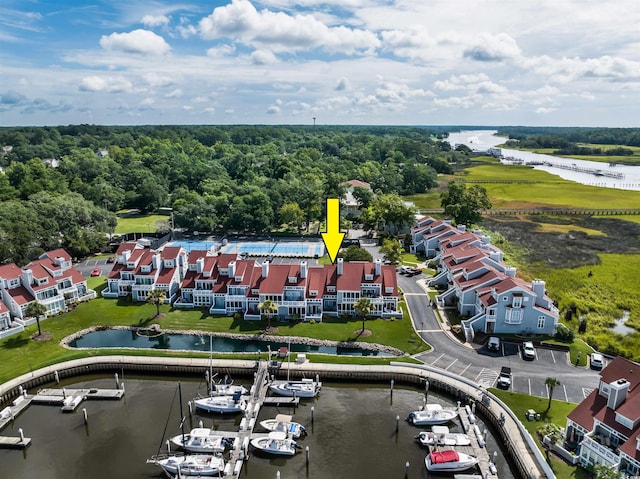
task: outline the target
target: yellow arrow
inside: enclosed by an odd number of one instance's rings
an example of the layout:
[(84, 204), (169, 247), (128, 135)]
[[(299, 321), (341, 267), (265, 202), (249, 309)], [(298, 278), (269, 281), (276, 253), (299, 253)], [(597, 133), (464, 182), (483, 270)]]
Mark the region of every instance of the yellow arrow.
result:
[(327, 209), (326, 232), (322, 233), (322, 237), (328, 254), (332, 263), (335, 263), (337, 254), (344, 238), (345, 234), (339, 231), (340, 223), (339, 199), (335, 198), (328, 198), (326, 203)]

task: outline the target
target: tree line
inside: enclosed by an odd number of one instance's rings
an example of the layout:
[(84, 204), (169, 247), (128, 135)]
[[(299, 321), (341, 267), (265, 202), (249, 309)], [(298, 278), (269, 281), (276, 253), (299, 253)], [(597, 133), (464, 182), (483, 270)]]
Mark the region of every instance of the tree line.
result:
[[(208, 232), (229, 231), (260, 233), (280, 229), (283, 224), (293, 228), (324, 218), (326, 198), (343, 196), (345, 180), (356, 179), (369, 183), (374, 193), (357, 190), (356, 195), (363, 210), (362, 221), (369, 226), (389, 224), (399, 227), (412, 220), (412, 211), (405, 206), (400, 196), (424, 193), (437, 185), (437, 174), (452, 172), (452, 165), (468, 162), (468, 152), (451, 150), (445, 128), (366, 126), (164, 126), (123, 126), (72, 125), (68, 126), (0, 128), (0, 213), (0, 263), (13, 262), (23, 264), (50, 247), (64, 247), (74, 256), (84, 256), (97, 249), (114, 229), (118, 210), (134, 208), (151, 213), (162, 207), (172, 207), (175, 227)], [(57, 165), (46, 164), (45, 159), (55, 159)]]

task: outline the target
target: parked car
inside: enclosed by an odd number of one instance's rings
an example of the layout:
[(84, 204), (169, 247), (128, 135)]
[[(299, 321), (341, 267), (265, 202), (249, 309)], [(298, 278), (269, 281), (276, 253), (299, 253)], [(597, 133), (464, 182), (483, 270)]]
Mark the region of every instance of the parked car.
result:
[(91, 272), (91, 276), (94, 277), (100, 276), (102, 273), (100, 268), (98, 267), (94, 267)]
[(497, 382), (497, 387), (505, 389), (509, 389), (511, 382), (511, 368), (503, 366), (498, 377)]
[(604, 359), (602, 354), (598, 353), (592, 353), (590, 356), (590, 367), (593, 369), (601, 369), (604, 365)]
[(107, 258), (107, 263), (114, 263), (115, 261), (115, 257), (113, 256), (111, 256)]
[(414, 268), (409, 268), (408, 274), (412, 276), (421, 274), (422, 273), (422, 269), (421, 268), (413, 267)]
[(535, 349), (532, 342), (527, 342), (523, 343), (523, 358), (526, 359), (535, 359), (536, 356)]
[(500, 339), (497, 337), (490, 337), (487, 343), (487, 347), (489, 351), (496, 351), (496, 352), (500, 350)]

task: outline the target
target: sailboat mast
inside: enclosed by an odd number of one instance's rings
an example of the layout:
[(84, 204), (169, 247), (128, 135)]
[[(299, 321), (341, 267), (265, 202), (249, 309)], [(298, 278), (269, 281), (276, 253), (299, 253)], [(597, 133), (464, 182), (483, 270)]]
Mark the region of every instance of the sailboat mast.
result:
[(180, 422), (182, 437), (182, 443), (184, 446), (185, 442), (185, 438), (184, 425), (185, 417), (183, 411), (183, 405), (181, 388), (181, 384), (179, 381), (178, 386), (179, 395), (180, 413)]
[(213, 351), (212, 346), (212, 335), (210, 335), (210, 352), (209, 373), (209, 390), (210, 396), (213, 396), (214, 392), (213, 384), (214, 384), (213, 374), (213, 370), (212, 366), (213, 362), (212, 355)]
[(291, 348), (291, 342), (289, 337), (287, 353), (288, 358), (287, 375), (287, 382), (291, 381), (290, 380), (290, 368)]

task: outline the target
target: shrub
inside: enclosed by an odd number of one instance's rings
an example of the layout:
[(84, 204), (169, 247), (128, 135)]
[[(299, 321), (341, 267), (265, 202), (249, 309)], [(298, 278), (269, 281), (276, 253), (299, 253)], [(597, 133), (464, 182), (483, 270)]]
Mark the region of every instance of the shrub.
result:
[(574, 339), (575, 334), (573, 330), (568, 328), (562, 324), (559, 324), (555, 336), (559, 341), (567, 342), (571, 343)]
[(578, 328), (578, 332), (581, 333), (585, 333), (587, 329), (587, 322), (586, 318), (582, 318), (579, 323)]

